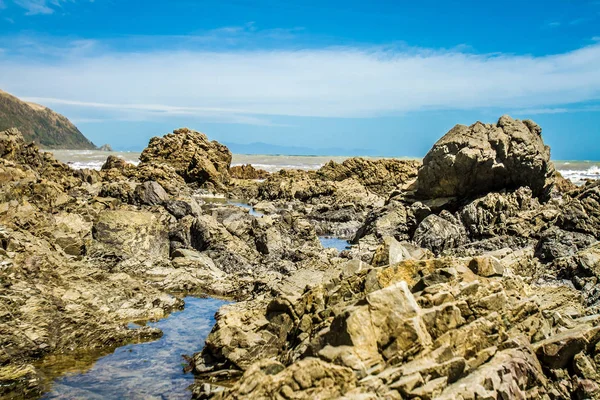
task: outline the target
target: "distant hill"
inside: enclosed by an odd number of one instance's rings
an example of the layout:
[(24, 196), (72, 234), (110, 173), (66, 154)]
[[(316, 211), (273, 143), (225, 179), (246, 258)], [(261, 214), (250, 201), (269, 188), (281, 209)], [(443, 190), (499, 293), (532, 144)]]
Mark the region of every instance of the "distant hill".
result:
[(90, 141), (65, 117), (53, 111), (46, 107), (33, 103), (27, 103), (10, 94), (0, 90), (0, 131), (13, 127), (18, 128), (27, 141), (34, 141), (43, 148), (52, 149), (96, 149), (96, 146)]

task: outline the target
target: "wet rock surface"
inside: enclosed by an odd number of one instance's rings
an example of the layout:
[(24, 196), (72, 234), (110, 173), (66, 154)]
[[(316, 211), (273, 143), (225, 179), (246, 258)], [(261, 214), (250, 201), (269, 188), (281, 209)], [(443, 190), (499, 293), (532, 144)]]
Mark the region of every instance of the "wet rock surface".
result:
[[(238, 301), (221, 307), (204, 349), (190, 349), (190, 365), (198, 379), (193, 388), (193, 398), (240, 399), (244, 398), (527, 399), (599, 398), (600, 280), (600, 197), (597, 182), (574, 188), (557, 178), (537, 124), (502, 117), (497, 124), (455, 128), (436, 144), (420, 168), (418, 161), (350, 159), (343, 163), (330, 163), (316, 171), (281, 171), (258, 179), (250, 167), (229, 170), (231, 156), (226, 148), (187, 128), (151, 141), (139, 167), (109, 157), (101, 172), (75, 171), (25, 143), (17, 130), (0, 132), (0, 346), (1, 395), (39, 395), (46, 388), (36, 362), (47, 357), (153, 338), (161, 333), (151, 329), (127, 329), (126, 322), (161, 318), (180, 307), (183, 294), (220, 296)], [(321, 235), (352, 239), (348, 249), (323, 248)], [(244, 207), (200, 196), (209, 192), (249, 201)]]

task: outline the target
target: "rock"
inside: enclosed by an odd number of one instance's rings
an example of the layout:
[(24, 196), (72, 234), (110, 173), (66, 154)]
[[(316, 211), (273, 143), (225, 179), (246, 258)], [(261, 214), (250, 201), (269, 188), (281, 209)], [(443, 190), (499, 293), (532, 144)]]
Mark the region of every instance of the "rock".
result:
[(582, 250), (590, 246), (597, 241), (594, 237), (588, 234), (565, 231), (559, 228), (554, 227), (544, 231), (536, 247), (535, 255), (544, 263), (552, 262), (556, 259), (560, 258), (573, 256)]
[(351, 370), (312, 358), (308, 358), (287, 368), (280, 363), (270, 360), (264, 360), (252, 366), (234, 387), (217, 394), (216, 399), (237, 399), (240, 395), (247, 398), (306, 398), (325, 399), (338, 398), (349, 392), (356, 387), (356, 378)]
[(96, 257), (115, 257), (132, 262), (137, 262), (141, 264), (150, 263), (157, 258), (165, 259), (169, 257), (169, 246), (168, 235), (165, 224), (160, 218), (151, 212), (120, 210), (116, 211), (102, 211), (95, 222), (93, 229), (93, 236), (94, 240), (91, 244), (89, 254)]
[(123, 158), (113, 155), (109, 155), (107, 159), (103, 165), (102, 164), (101, 170), (106, 170), (113, 169), (122, 170), (128, 167), (132, 166), (132, 165), (126, 162)]
[(112, 152), (114, 151), (110, 145), (110, 144), (105, 144), (99, 147), (98, 148), (99, 151)]
[(233, 166), (228, 170), (232, 178), (239, 179), (256, 180), (260, 180), (268, 178), (269, 174), (266, 170), (258, 169), (254, 168), (250, 163), (245, 165)]
[(169, 196), (162, 187), (161, 185), (154, 181), (147, 181), (137, 186), (134, 192), (134, 194), (138, 202), (142, 204), (149, 205), (160, 205), (164, 202), (169, 199)]
[(573, 360), (573, 368), (577, 375), (585, 379), (589, 379), (597, 382), (599, 378), (595, 362), (583, 352), (576, 354)]
[(575, 355), (586, 349), (590, 346), (594, 346), (600, 339), (600, 327), (578, 326), (578, 327), (561, 332), (549, 338), (535, 344), (534, 348), (538, 357), (543, 364), (552, 369), (564, 368), (572, 362)]
[(450, 221), (434, 214), (427, 217), (420, 223), (415, 232), (413, 239), (419, 246), (426, 248), (438, 254), (446, 250), (460, 246), (466, 242), (466, 234), (462, 225)]
[(519, 348), (505, 350), (494, 355), (491, 360), (467, 376), (444, 389), (436, 399), (449, 400), (460, 398), (467, 399), (504, 398), (526, 398), (529, 391), (536, 387), (546, 387), (546, 381), (540, 365), (530, 348), (526, 344)]
[(407, 160), (385, 159), (371, 160), (363, 158), (350, 158), (340, 163), (342, 164), (331, 161), (322, 167), (317, 171), (317, 176), (324, 180), (337, 181), (342, 181), (351, 178), (357, 181), (370, 191), (376, 194), (384, 196), (388, 195), (394, 189), (412, 181), (416, 178), (418, 168), (421, 163), (416, 160)]
[(458, 124), (436, 143), (423, 160), (423, 165), (418, 174), (418, 195), (424, 198), (454, 197), (467, 198), (505, 189), (516, 189), (522, 186), (530, 187), (535, 197), (547, 198), (554, 182), (555, 169), (550, 161), (550, 151), (541, 138), (541, 127), (529, 120), (514, 120), (508, 116), (502, 116), (496, 124), (485, 124), (478, 122), (468, 127)]
[(597, 181), (591, 182), (571, 193), (571, 198), (561, 208), (561, 213), (558, 218), (556, 225), (565, 230), (589, 234), (600, 239), (600, 180)]
[(503, 275), (504, 271), (504, 266), (495, 257), (483, 256), (479, 256), (472, 259), (469, 264), (469, 268), (476, 274), (484, 277), (499, 276)]
[(52, 240), (63, 249), (66, 254), (77, 256), (85, 254), (87, 246), (91, 240), (92, 228), (93, 222), (87, 221), (79, 215), (70, 213), (60, 213), (55, 216), (55, 229), (51, 232)]
[(208, 183), (221, 190), (224, 184), (229, 183), (229, 170), (232, 156), (227, 147), (215, 141), (210, 142), (204, 134), (186, 128), (182, 128), (162, 137), (155, 137), (151, 139), (147, 147), (140, 156), (141, 166), (150, 162), (166, 164), (172, 167), (187, 183), (195, 183), (201, 186)]
[(409, 242), (399, 242), (392, 237), (387, 236), (383, 240), (383, 244), (378, 247), (373, 256), (371, 263), (374, 266), (380, 266), (391, 265), (409, 259), (421, 260), (422, 259), (433, 258), (433, 254), (428, 250), (419, 247)]
[(162, 204), (168, 212), (178, 219), (180, 219), (188, 215), (194, 215), (195, 213), (193, 206), (189, 202), (181, 200), (167, 200), (162, 201)]

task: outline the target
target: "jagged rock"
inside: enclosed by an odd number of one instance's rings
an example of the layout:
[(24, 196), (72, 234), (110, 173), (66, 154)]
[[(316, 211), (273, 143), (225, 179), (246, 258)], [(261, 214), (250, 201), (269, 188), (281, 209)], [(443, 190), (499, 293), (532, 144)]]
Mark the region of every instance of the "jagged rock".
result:
[(250, 163), (245, 165), (234, 166), (229, 169), (230, 177), (237, 179), (246, 179), (253, 180), (264, 179), (268, 178), (269, 174), (266, 170), (258, 169), (254, 168)]
[(280, 363), (270, 360), (265, 360), (255, 364), (247, 371), (239, 382), (230, 390), (226, 390), (217, 394), (216, 399), (267, 398), (302, 398), (325, 399), (339, 398), (356, 387), (356, 377), (349, 369), (331, 364), (315, 358), (308, 358), (287, 368)]
[(155, 137), (151, 139), (147, 147), (140, 156), (141, 166), (149, 162), (170, 165), (187, 183), (195, 183), (201, 186), (207, 183), (212, 184), (215, 188), (220, 189), (229, 181), (229, 170), (232, 156), (227, 147), (215, 141), (211, 141), (202, 133), (187, 128), (183, 128), (161, 137)]
[(161, 185), (154, 181), (146, 181), (135, 188), (134, 194), (138, 202), (142, 204), (149, 205), (160, 205), (169, 199), (169, 195), (165, 191)]
[(575, 328), (563, 331), (549, 338), (535, 344), (534, 348), (538, 357), (543, 364), (553, 369), (564, 368), (572, 362), (575, 355), (588, 348), (595, 345), (600, 339), (600, 327), (597, 326), (593, 327), (586, 325), (582, 325)]
[(466, 242), (466, 234), (463, 226), (457, 223), (433, 214), (431, 214), (420, 223), (415, 232), (413, 239), (419, 246), (426, 248), (438, 254), (445, 250), (457, 247)]
[(571, 193), (572, 197), (566, 204), (561, 207), (561, 213), (556, 224), (563, 229), (593, 235), (596, 239), (600, 238), (600, 180), (588, 184)]
[(82, 216), (70, 213), (61, 213), (54, 216), (56, 229), (52, 230), (51, 235), (53, 242), (62, 248), (65, 253), (76, 256), (85, 254), (86, 246), (90, 244), (92, 229), (93, 222), (85, 220)]
[(522, 186), (530, 187), (535, 197), (547, 197), (554, 181), (554, 168), (550, 160), (550, 148), (544, 145), (541, 135), (541, 127), (529, 120), (514, 120), (508, 116), (502, 116), (496, 124), (485, 124), (478, 122), (468, 127), (458, 124), (436, 143), (423, 160), (423, 165), (418, 174), (418, 195), (424, 198), (455, 197), (466, 198), (504, 189), (516, 189)]

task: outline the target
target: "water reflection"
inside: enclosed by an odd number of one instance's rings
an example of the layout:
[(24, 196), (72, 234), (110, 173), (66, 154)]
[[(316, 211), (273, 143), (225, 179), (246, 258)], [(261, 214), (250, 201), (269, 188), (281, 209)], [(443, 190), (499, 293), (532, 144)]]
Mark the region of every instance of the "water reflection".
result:
[(349, 248), (349, 243), (347, 240), (338, 238), (336, 237), (326, 237), (320, 236), (319, 239), (324, 248), (334, 248), (338, 250), (340, 252), (344, 250)]
[(55, 380), (51, 391), (42, 397), (46, 399), (190, 399), (192, 394), (186, 388), (195, 380), (192, 374), (183, 372), (184, 362), (182, 354), (190, 355), (204, 346), (204, 341), (215, 323), (214, 314), (226, 301), (215, 299), (205, 299), (186, 297), (184, 310), (172, 314), (167, 318), (148, 325), (161, 329), (164, 334), (159, 340), (138, 344), (131, 344), (118, 348), (111, 354), (101, 358), (90, 369), (83, 373), (71, 373)]

